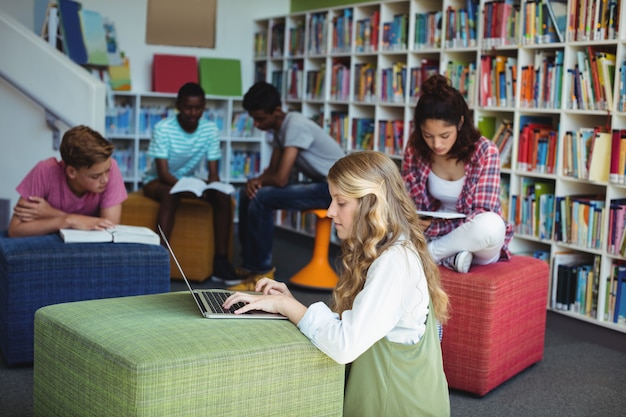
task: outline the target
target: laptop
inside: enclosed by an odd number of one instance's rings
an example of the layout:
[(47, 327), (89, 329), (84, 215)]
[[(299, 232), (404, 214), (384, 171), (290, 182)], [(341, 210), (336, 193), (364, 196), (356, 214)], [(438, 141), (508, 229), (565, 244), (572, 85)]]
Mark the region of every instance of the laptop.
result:
[(224, 302), (234, 292), (222, 289), (210, 289), (194, 290), (191, 286), (171, 247), (159, 224), (158, 226), (159, 232), (169, 251), (194, 300), (202, 315), (206, 318), (254, 319), (288, 319), (283, 315), (256, 310), (250, 311), (243, 314), (234, 314), (234, 311), (242, 307), (245, 303), (238, 303), (234, 305), (228, 310), (221, 307)]

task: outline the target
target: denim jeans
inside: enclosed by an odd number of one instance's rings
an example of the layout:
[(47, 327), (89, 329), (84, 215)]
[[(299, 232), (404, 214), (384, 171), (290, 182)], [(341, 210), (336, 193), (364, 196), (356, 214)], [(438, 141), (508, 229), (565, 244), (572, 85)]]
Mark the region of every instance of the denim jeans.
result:
[(274, 210), (278, 209), (303, 211), (313, 209), (327, 209), (331, 200), (327, 182), (309, 182), (288, 185), (282, 188), (269, 186), (262, 187), (251, 201), (243, 191), (240, 195), (238, 232), (242, 250), (242, 267), (256, 273), (263, 273), (272, 269), (272, 249), (274, 230)]

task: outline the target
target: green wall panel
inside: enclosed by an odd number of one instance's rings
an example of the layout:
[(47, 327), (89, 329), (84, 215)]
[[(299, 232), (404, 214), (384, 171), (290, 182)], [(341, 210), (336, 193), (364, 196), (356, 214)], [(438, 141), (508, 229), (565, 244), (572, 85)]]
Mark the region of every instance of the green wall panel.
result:
[(360, 3), (367, 3), (373, 0), (291, 0), (291, 13), (306, 11), (316, 9), (329, 8)]

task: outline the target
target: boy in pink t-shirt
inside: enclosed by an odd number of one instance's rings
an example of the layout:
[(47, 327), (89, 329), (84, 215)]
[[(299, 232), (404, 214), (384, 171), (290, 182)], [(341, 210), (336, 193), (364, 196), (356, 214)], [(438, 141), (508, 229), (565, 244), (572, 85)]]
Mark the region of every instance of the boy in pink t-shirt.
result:
[(122, 177), (116, 162), (111, 158), (114, 146), (97, 132), (86, 126), (80, 125), (69, 130), (64, 134), (60, 147), (61, 161), (51, 158), (41, 161), (29, 172), (16, 189), (20, 196), (9, 225), (8, 236), (15, 237), (42, 235), (56, 232), (62, 228), (70, 228), (86, 230), (100, 230), (112, 227), (120, 222), (122, 209), (121, 204), (128, 197)]

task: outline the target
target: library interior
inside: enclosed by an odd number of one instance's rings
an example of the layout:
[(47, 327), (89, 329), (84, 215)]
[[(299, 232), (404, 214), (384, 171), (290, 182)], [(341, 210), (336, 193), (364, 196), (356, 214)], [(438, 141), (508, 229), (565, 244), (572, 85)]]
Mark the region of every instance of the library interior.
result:
[[(489, 265), (472, 264), (466, 274), (438, 265), (442, 287), (449, 297), (450, 319), (438, 328), (443, 368), (450, 393), (450, 415), (619, 415), (625, 409), (626, 357), (626, 30), (626, 2), (619, 0), (273, 0), (98, 1), (94, 0), (0, 0), (0, 136), (10, 152), (0, 153), (0, 209), (0, 382), (0, 406), (0, 415), (163, 415), (350, 415), (343, 398), (347, 368), (331, 359), (288, 320), (200, 320), (198, 290), (230, 287), (212, 278), (221, 246), (214, 243), (220, 211), (202, 199), (180, 199), (169, 252), (158, 236), (159, 202), (144, 195), (144, 172), (157, 164), (151, 156), (159, 122), (181, 117), (179, 89), (188, 82), (198, 84), (206, 94), (200, 120), (217, 128), (219, 182), (212, 187), (232, 197), (226, 257), (235, 267), (243, 260), (239, 232), (240, 199), (273, 162), (279, 132), (261, 130), (244, 97), (251, 85), (262, 81), (273, 85), (280, 94), (282, 112), (300, 113), (320, 127), (347, 154), (376, 150), (391, 159), (402, 173), (407, 146), (413, 146), (414, 112), (428, 78), (439, 73), (463, 96), (479, 135), (490, 140), (499, 158), (498, 213), (513, 230), (509, 256)], [(120, 204), (119, 224), (147, 231), (151, 244), (137, 242), (118, 244), (95, 239), (87, 232), (78, 243), (63, 240), (78, 230), (9, 238), (9, 226), (23, 197), (17, 187), (40, 161), (59, 157), (63, 134), (76, 125), (88, 125), (115, 146), (110, 157), (120, 173), (126, 197)], [(342, 243), (325, 207), (273, 211), (273, 277), (306, 305), (330, 301), (343, 272)], [(210, 164), (204, 155), (190, 175), (208, 181)], [(553, 378), (563, 383), (565, 377), (581, 380), (568, 387), (554, 388)], [(293, 172), (292, 181), (310, 182), (304, 173)], [(609, 382), (591, 382), (604, 368)], [(436, 222), (466, 222), (449, 214)], [(519, 389), (526, 399), (510, 401)]]

